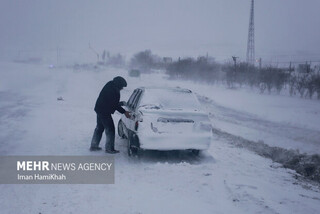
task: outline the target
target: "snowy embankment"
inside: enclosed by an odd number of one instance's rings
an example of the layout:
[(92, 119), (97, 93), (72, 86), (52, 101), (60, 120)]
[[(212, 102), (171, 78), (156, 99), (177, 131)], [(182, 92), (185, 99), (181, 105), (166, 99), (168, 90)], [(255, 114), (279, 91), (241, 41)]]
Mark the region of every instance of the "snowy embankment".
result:
[[(120, 150), (120, 154), (115, 155), (115, 184), (111, 185), (0, 185), (0, 213), (214, 213), (317, 213), (320, 209), (320, 195), (318, 187), (296, 179), (296, 173), (246, 149), (240, 148), (224, 135), (214, 133), (210, 149), (199, 157), (190, 156), (187, 152), (171, 153), (146, 152), (142, 158), (129, 158), (126, 153), (126, 141), (116, 137), (116, 148)], [(319, 146), (311, 137), (306, 144), (300, 145), (305, 139), (304, 130), (311, 131), (316, 139), (318, 132), (317, 120), (319, 108), (319, 103), (297, 99), (297, 103), (307, 102), (306, 106), (297, 107), (293, 102), (283, 108), (278, 106), (278, 98), (274, 96), (262, 95), (267, 96), (264, 100), (258, 95), (250, 92), (228, 90), (224, 88), (163, 79), (163, 74), (144, 75), (140, 78), (129, 78), (125, 70), (112, 69), (96, 71), (76, 71), (66, 68), (49, 69), (46, 65), (33, 65), (8, 63), (0, 62), (1, 77), (0, 82), (0, 118), (0, 155), (90, 155), (107, 156), (103, 151), (92, 153), (88, 150), (96, 120), (93, 107), (98, 94), (105, 83), (117, 75), (123, 75), (128, 81), (128, 87), (120, 93), (125, 101), (136, 87), (144, 85), (157, 85), (178, 86), (192, 89), (201, 97), (208, 97), (209, 102), (201, 102), (210, 115), (215, 130), (254, 141), (262, 140), (270, 146), (276, 145), (288, 149), (299, 149), (306, 152), (318, 151)], [(304, 137), (291, 145), (290, 135), (282, 132), (287, 129), (292, 131), (291, 127), (302, 128), (302, 133), (295, 135)], [(262, 109), (257, 108), (262, 102), (270, 103), (263, 111), (271, 111), (284, 117), (274, 117), (272, 112), (264, 114)], [(300, 119), (290, 118), (296, 111), (305, 112), (304, 116), (299, 115)], [(278, 133), (272, 124), (286, 124)], [(116, 113), (113, 118), (116, 124), (120, 116)], [(259, 128), (260, 121), (265, 121)], [(257, 97), (255, 101), (250, 96)], [(64, 100), (57, 100), (60, 96)]]
[[(304, 176), (313, 180), (320, 182), (320, 157), (318, 147), (320, 136), (320, 132), (311, 129), (301, 128), (283, 123), (272, 122), (244, 112), (236, 111), (219, 106), (220, 109), (224, 110), (220, 112), (229, 112), (229, 116), (224, 116), (219, 118), (226, 122), (225, 118), (234, 119), (233, 122), (240, 128), (251, 128), (256, 134), (260, 134), (263, 136), (265, 133), (273, 135), (273, 141), (268, 139), (268, 145), (261, 138), (257, 141), (247, 139), (251, 137), (244, 132), (238, 132), (234, 133), (229, 131), (221, 130), (221, 127), (217, 126), (212, 129), (214, 133), (227, 139), (231, 143), (240, 147), (244, 147), (262, 156), (269, 158), (274, 161), (280, 163), (285, 167), (295, 170)], [(210, 109), (209, 111), (210, 117), (215, 119), (215, 121), (219, 121), (219, 119), (210, 113), (213, 112), (218, 113), (218, 110), (214, 111), (212, 110), (212, 106), (216, 109), (217, 104), (213, 104), (214, 102), (206, 97), (200, 96), (198, 98), (203, 105)], [(298, 149), (292, 149), (292, 144), (297, 148), (303, 148), (303, 150), (308, 152), (301, 153)], [(280, 146), (276, 146), (271, 143), (278, 140)], [(282, 139), (278, 136), (287, 136), (286, 138)], [(311, 150), (307, 145), (309, 144), (310, 147), (316, 150)], [(246, 124), (251, 124), (252, 124), (246, 127)], [(231, 127), (235, 124), (230, 124)]]

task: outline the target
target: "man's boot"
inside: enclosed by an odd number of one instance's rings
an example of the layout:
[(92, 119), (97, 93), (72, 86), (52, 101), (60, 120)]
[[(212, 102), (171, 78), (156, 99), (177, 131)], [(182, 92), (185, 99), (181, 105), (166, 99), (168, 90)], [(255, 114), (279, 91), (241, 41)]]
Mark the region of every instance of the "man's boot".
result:
[(109, 149), (106, 149), (105, 152), (111, 154), (119, 153), (119, 151), (114, 149), (113, 150)]
[(111, 148), (106, 148), (105, 152), (108, 153), (112, 154), (119, 153), (119, 151), (114, 149), (114, 146), (111, 146)]
[(90, 147), (90, 151), (98, 151), (103, 149), (100, 147)]

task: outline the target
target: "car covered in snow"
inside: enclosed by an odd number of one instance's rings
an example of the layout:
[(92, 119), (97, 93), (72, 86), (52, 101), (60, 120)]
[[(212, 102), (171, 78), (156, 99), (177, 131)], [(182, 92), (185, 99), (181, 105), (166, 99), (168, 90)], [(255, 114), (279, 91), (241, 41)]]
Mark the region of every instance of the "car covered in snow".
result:
[(132, 113), (131, 118), (121, 117), (118, 124), (118, 133), (120, 137), (128, 139), (128, 155), (137, 154), (139, 150), (161, 150), (165, 151), (172, 150), (189, 150), (198, 155), (199, 151), (208, 149), (210, 145), (212, 136), (212, 127), (209, 119), (207, 113), (201, 110), (201, 105), (191, 90), (179, 88), (142, 87), (134, 90), (134, 91), (125, 105), (124, 108)]

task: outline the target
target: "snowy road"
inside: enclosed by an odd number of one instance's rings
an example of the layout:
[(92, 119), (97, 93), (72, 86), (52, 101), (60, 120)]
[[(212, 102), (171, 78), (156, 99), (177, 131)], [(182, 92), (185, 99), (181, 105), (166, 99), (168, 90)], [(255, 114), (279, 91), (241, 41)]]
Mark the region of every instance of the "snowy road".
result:
[[(244, 148), (238, 148), (221, 136), (213, 135), (213, 141), (209, 150), (199, 157), (191, 156), (187, 152), (171, 153), (146, 152), (142, 158), (129, 158), (126, 153), (126, 141), (116, 137), (116, 147), (120, 150), (120, 154), (115, 155), (115, 184), (109, 185), (0, 185), (0, 213), (165, 213), (317, 213), (320, 209), (320, 195), (319, 188), (303, 181), (295, 179), (295, 172), (287, 169)], [(133, 89), (142, 84), (180, 85), (185, 88), (186, 82), (181, 82), (164, 80), (161, 75), (147, 75), (139, 79), (129, 78), (124, 70), (110, 70), (102, 72), (83, 71), (78, 73), (68, 69), (48, 69), (42, 65), (1, 64), (1, 91), (0, 155), (90, 155), (107, 156), (103, 151), (93, 153), (88, 150), (90, 141), (95, 124), (95, 115), (93, 111), (94, 102), (104, 83), (117, 75), (122, 75), (128, 79), (128, 88), (122, 92), (122, 97), (125, 101)], [(285, 130), (274, 128), (272, 122), (256, 120), (254, 116), (245, 114), (239, 115), (236, 111), (209, 101), (204, 107), (210, 112), (214, 127), (221, 125), (221, 130), (235, 124), (230, 130), (239, 130), (241, 135), (249, 135), (248, 130), (266, 130), (266, 135), (278, 136), (289, 139), (289, 134), (282, 133), (289, 129), (293, 131), (295, 127), (285, 126)], [(120, 115), (114, 114), (114, 122), (118, 121)], [(295, 132), (297, 137), (304, 136), (304, 129), (302, 133)], [(63, 96), (64, 101), (57, 101), (58, 96)], [(320, 132), (312, 131), (316, 138)], [(200, 96), (208, 96), (205, 92), (201, 94), (197, 91)], [(312, 137), (308, 146), (312, 147)], [(16, 77), (23, 77), (24, 81)]]

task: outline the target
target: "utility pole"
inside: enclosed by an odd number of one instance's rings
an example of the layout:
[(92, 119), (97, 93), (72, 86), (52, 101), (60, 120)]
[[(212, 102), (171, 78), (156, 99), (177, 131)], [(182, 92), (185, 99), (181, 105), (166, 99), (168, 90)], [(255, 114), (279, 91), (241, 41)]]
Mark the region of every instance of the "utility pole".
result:
[(310, 64), (308, 64), (307, 60), (306, 63), (306, 72), (309, 73), (310, 71), (310, 66), (311, 68)]
[(237, 64), (237, 58), (238, 58), (240, 57), (232, 56), (232, 58), (234, 62), (234, 71), (229, 73), (230, 77), (229, 75), (230, 86), (233, 87), (233, 83), (235, 83), (237, 72), (237, 66), (236, 68)]
[(60, 57), (59, 51), (59, 47), (58, 45), (56, 50), (57, 54), (57, 57), (56, 55), (57, 59), (56, 58), (57, 61), (57, 66), (59, 63), (59, 55)]
[(102, 56), (102, 60), (105, 61), (106, 51), (107, 50), (104, 50)]
[(234, 71), (236, 74), (236, 68), (237, 58), (238, 58), (240, 57), (232, 56), (232, 58), (234, 62)]
[(292, 69), (292, 62), (290, 60), (289, 69), (289, 73), (291, 73)]
[(97, 55), (97, 59), (99, 63), (99, 53), (98, 55), (97, 51), (95, 51), (91, 46), (89, 42), (89, 48)]
[(259, 70), (261, 70), (262, 66), (262, 58), (259, 58)]
[(236, 63), (237, 59), (238, 58), (240, 57), (232, 56), (233, 62), (234, 60), (234, 64), (236, 67)]
[(255, 44), (254, 39), (255, 41), (254, 34), (254, 0), (251, 0), (251, 8), (250, 13), (249, 26), (248, 33), (247, 50), (247, 63), (253, 65), (254, 65), (255, 53)]

